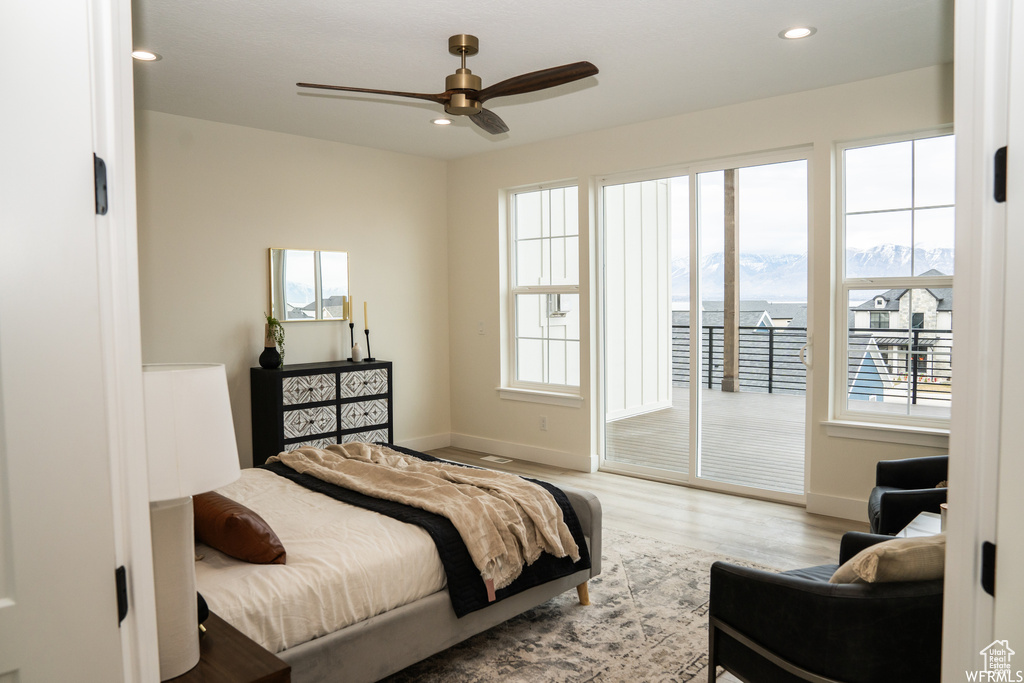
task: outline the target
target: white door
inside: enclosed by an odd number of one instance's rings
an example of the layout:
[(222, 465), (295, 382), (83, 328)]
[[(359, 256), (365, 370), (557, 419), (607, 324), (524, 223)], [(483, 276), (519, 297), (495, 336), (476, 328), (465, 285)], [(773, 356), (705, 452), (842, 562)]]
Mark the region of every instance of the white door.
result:
[(83, 682), (107, 683), (123, 680), (115, 585), (114, 526), (99, 297), (93, 182), (93, 132), (90, 69), (90, 16), (88, 4), (69, 0), (56, 3), (5, 2), (0, 27), (0, 147), (3, 151), (0, 169), (0, 487), (0, 681), (24, 683)]
[[(1024, 285), (1020, 265), (1024, 252), (1024, 166), (1020, 152), (1024, 143), (1024, 17), (1014, 0), (980, 0), (956, 4), (957, 248), (957, 296), (975, 304), (955, 311), (954, 325), (969, 332), (953, 349), (958, 388), (954, 404), (950, 440), (950, 489), (944, 611), (943, 681), (982, 680), (980, 673), (989, 663), (982, 653), (995, 640), (1005, 641), (1018, 654), (1024, 641), (1024, 584), (1020, 569), (1024, 556), (1024, 531), (1020, 530), (1024, 507), (1017, 484), (1024, 475), (1021, 414), (1024, 404), (1019, 388), (1024, 369), (1019, 350), (1024, 325), (1018, 310), (1020, 288)], [(982, 543), (988, 541), (997, 544), (995, 599), (982, 590)], [(995, 152), (1004, 145), (1010, 148), (1005, 202), (995, 201)], [(1008, 676), (998, 680), (1020, 680), (1024, 662), (1021, 654), (1010, 656)]]
[[(1002, 433), (999, 463), (999, 485), (996, 530), (996, 582), (994, 634), (998, 639), (1006, 639), (1019, 654), (1014, 657), (1012, 670), (1018, 677), (1024, 669), (1024, 574), (1024, 534), (1019, 523), (1024, 517), (1024, 499), (1018, 485), (1024, 476), (1024, 426), (1019, 418), (1024, 412), (1024, 395), (1020, 390), (1020, 381), (1024, 376), (1024, 364), (1020, 351), (1020, 340), (1024, 330), (1024, 318), (1013, 312), (1024, 284), (1024, 275), (1019, 267), (1006, 267), (1007, 302), (1014, 302), (1007, 310), (1003, 346), (1006, 350), (1002, 402)], [(1010, 41), (1008, 126), (1007, 146), (1009, 150), (1006, 183), (1007, 264), (1020, 264), (1024, 258), (1024, 155), (1024, 65), (1024, 9), (1018, 4), (1012, 18)]]

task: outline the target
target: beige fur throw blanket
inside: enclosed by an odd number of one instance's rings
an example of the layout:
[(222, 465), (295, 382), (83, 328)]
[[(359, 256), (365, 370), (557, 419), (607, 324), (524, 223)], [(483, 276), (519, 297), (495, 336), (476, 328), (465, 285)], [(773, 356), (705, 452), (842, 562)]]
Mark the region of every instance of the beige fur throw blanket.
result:
[(267, 463), (279, 461), (298, 472), (368, 495), (416, 507), (448, 518), (459, 533), (484, 581), (493, 581), (494, 590), (506, 587), (520, 575), (524, 563), (530, 565), (545, 551), (557, 557), (569, 556), (573, 561), (579, 561), (579, 550), (552, 495), (542, 487), (511, 474), (450, 464), (425, 461), (381, 446), (363, 443), (330, 445), (326, 449), (302, 448), (270, 458)]

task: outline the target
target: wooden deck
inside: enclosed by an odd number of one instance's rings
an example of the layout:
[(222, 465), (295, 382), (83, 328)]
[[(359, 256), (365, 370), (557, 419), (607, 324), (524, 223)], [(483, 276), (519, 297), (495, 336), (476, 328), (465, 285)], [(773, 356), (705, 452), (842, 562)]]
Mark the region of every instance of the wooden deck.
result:
[[(700, 478), (802, 495), (804, 489), (805, 397), (751, 392), (723, 392), (718, 389), (702, 388), (703, 438)], [(611, 422), (606, 425), (606, 461), (646, 466), (678, 473), (688, 473), (691, 461), (689, 450), (689, 388), (681, 387), (673, 389), (673, 407)]]

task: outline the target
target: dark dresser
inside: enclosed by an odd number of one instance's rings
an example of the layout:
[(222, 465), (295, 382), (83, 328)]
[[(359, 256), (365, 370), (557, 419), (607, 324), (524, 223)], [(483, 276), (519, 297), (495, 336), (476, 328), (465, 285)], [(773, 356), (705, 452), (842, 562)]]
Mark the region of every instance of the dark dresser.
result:
[(323, 447), (332, 444), (358, 441), (391, 443), (393, 439), (393, 411), (392, 362), (379, 360), (372, 362), (337, 361), (289, 365), (273, 370), (256, 367), (250, 369), (253, 455), (253, 466), (261, 465), (271, 456), (303, 446)]

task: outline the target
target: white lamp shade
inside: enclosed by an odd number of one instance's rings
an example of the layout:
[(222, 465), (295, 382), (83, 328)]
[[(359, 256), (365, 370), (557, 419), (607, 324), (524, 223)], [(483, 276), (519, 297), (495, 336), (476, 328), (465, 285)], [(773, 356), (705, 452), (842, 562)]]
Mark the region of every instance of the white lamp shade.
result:
[(240, 476), (240, 470), (225, 369), (221, 364), (161, 364), (143, 366), (150, 500), (154, 502), (181, 498), (213, 490), (232, 482)]

